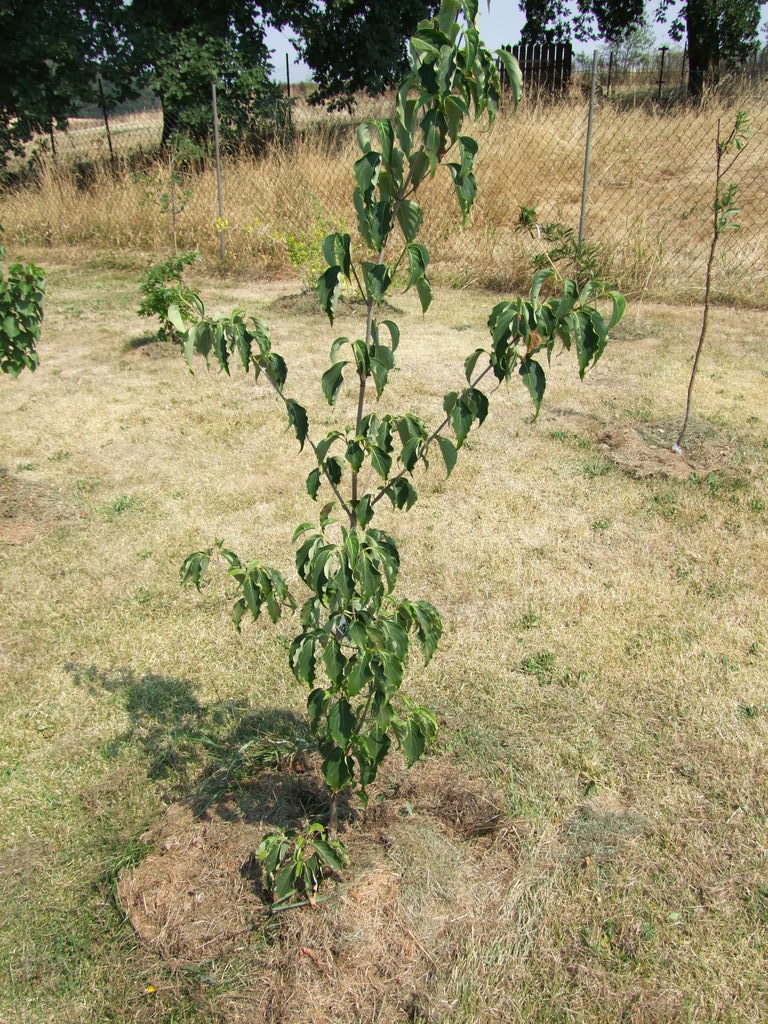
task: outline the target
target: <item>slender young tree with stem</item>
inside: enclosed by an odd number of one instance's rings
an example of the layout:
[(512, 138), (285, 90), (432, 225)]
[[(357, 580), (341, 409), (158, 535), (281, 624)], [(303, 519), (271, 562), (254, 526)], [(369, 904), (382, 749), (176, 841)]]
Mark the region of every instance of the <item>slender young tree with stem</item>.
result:
[[(723, 180), (740, 156), (749, 139), (749, 126), (747, 113), (739, 110), (730, 131), (726, 136), (722, 136), (721, 119), (717, 121), (715, 145), (715, 170), (710, 243), (705, 275), (705, 285), (702, 323), (688, 386), (684, 418), (680, 431), (672, 449), (676, 454), (683, 454), (683, 444), (688, 426), (692, 403), (692, 396), (708, 328), (712, 275), (716, 251), (721, 234), (726, 230), (740, 228), (737, 218), (740, 210), (735, 204), (739, 187), (735, 184), (725, 185)], [(730, 154), (732, 159), (725, 162)]]
[[(443, 0), (436, 18), (422, 22), (410, 43), (411, 69), (399, 89), (394, 117), (363, 123), (357, 134), (361, 154), (354, 167), (357, 238), (341, 232), (328, 235), (322, 246), (327, 266), (316, 284), (319, 301), (333, 325), (342, 280), (358, 290), (366, 308), (360, 338), (337, 337), (330, 346), (330, 365), (320, 380), (321, 391), (332, 408), (350, 384), (350, 419), (319, 438), (311, 436), (308, 410), (286, 392), (286, 362), (273, 350), (266, 324), (236, 311), (229, 318), (204, 318), (186, 332), (181, 345), (188, 362), (197, 352), (229, 373), (231, 359), (239, 359), (246, 373), (263, 374), (282, 403), (301, 450), (308, 444), (316, 461), (305, 482), (310, 498), (317, 500), (322, 487), (330, 492), (316, 523), (302, 522), (294, 532), (296, 573), (309, 592), (300, 609), (301, 630), (290, 645), (289, 664), (297, 679), (309, 687), (308, 716), (329, 793), (327, 832), (333, 839), (339, 825), (339, 793), (352, 790), (365, 805), (368, 789), (393, 743), (399, 744), (409, 766), (419, 759), (438, 730), (434, 716), (402, 693), (409, 652), (416, 647), (427, 663), (437, 648), (443, 628), (433, 604), (396, 595), (400, 556), (395, 539), (377, 525), (385, 498), (395, 510), (408, 511), (419, 497), (413, 481), (437, 452), (449, 476), (471, 429), (487, 419), (490, 395), (519, 376), (539, 410), (546, 386), (545, 367), (557, 345), (576, 351), (580, 376), (599, 359), (626, 306), (623, 297), (595, 282), (562, 278), (551, 265), (534, 274), (530, 295), (498, 303), (488, 317), (489, 342), (468, 355), (464, 365), (466, 384), (444, 395), (440, 422), (432, 429), (416, 413), (384, 411), (382, 400), (397, 359), (400, 331), (395, 321), (380, 318), (382, 304), (395, 288), (414, 289), (425, 314), (432, 300), (427, 246), (417, 240), (425, 214), (418, 200), (420, 187), (443, 168), (451, 176), (463, 221), (469, 216), (477, 191), (474, 167), (479, 143), (463, 130), (474, 119), (494, 120), (500, 98), (500, 61), (517, 102), (522, 87), (518, 65), (509, 52), (490, 53), (476, 29), (478, 0)], [(273, 621), (298, 606), (282, 574), (256, 559), (245, 561), (219, 543), (186, 557), (181, 578), (199, 587), (215, 553), (223, 557), (238, 593), (231, 615), (238, 629), (246, 614), (257, 619), (264, 607)], [(292, 844), (278, 838), (279, 850), (288, 851)]]

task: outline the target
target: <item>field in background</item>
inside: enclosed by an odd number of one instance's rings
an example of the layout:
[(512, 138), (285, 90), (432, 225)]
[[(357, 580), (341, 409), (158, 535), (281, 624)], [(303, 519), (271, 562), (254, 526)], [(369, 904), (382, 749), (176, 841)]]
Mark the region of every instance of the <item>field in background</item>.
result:
[[(701, 297), (710, 216), (713, 137), (718, 117), (731, 118), (741, 105), (750, 112), (755, 136), (731, 177), (740, 184), (743, 229), (724, 236), (715, 268), (715, 295), (718, 300), (764, 306), (768, 298), (768, 101), (746, 94), (722, 107), (712, 100), (697, 111), (680, 105), (664, 109), (600, 104), (596, 113), (585, 238), (604, 245), (606, 269), (631, 296), (689, 301)], [(425, 233), (439, 280), (452, 285), (518, 288), (528, 282), (534, 244), (515, 230), (520, 205), (537, 206), (542, 222), (556, 220), (578, 228), (586, 119), (586, 100), (575, 95), (570, 101), (555, 104), (524, 102), (517, 115), (505, 110), (492, 131), (480, 137), (478, 201), (467, 229), (456, 227), (455, 202), (446, 172), (425, 189)], [(315, 250), (324, 233), (333, 227), (355, 230), (350, 213), (351, 167), (356, 155), (353, 120), (342, 114), (320, 114), (301, 100), (296, 111), (297, 141), (290, 147), (274, 147), (263, 159), (226, 156), (222, 170), (229, 267), (263, 277), (283, 276), (294, 269), (288, 255)], [(146, 188), (124, 164), (114, 174), (102, 157), (90, 163), (84, 186), (82, 164), (100, 130), (96, 122), (74, 123), (66, 145), (60, 141), (58, 158), (43, 160), (38, 182), (0, 195), (0, 219), (13, 243), (37, 247), (66, 245), (161, 254), (169, 250), (169, 223), (153, 204), (144, 201)], [(181, 245), (201, 250), (212, 269), (218, 254), (216, 191), (212, 167), (190, 179), (191, 196), (179, 222)], [(139, 136), (137, 114), (113, 124), (116, 153), (135, 151)], [(158, 118), (145, 145), (149, 153), (159, 142), (160, 122)], [(382, 110), (381, 104), (359, 111), (369, 116)]]
[[(500, 393), (447, 483), (435, 462), (419, 485), (420, 500), (408, 518), (386, 511), (381, 525), (397, 536), (403, 558), (401, 593), (433, 600), (447, 624), (441, 649), (425, 672), (415, 671), (407, 689), (442, 716), (441, 754), (463, 777), (478, 779), (501, 794), (509, 842), (498, 872), (486, 879), (491, 908), (470, 929), (464, 897), (479, 880), (461, 871), (450, 831), (430, 831), (406, 804), (389, 844), (389, 889), (372, 890), (360, 860), (320, 916), (347, 905), (382, 957), (357, 973), (354, 999), (338, 996), (342, 957), (361, 937), (353, 926), (321, 948), (290, 942), (292, 922), (253, 934), (233, 955), (175, 971), (138, 942), (116, 904), (116, 880), (143, 856), (137, 836), (233, 751), (230, 735), (277, 710), (303, 714), (305, 695), (285, 665), (292, 623), (233, 631), (219, 584), (199, 595), (179, 590), (178, 569), (183, 555), (218, 537), (291, 573), (290, 534), (315, 508), (298, 485), (309, 468), (262, 383), (186, 370), (175, 348), (154, 343), (135, 311), (138, 260), (129, 254), (90, 261), (51, 249), (47, 315), (38, 373), (1, 382), (0, 575), (4, 625), (0, 682), (0, 1018), (7, 1024), (304, 1024), (309, 1021), (459, 1024), (762, 1024), (768, 1016), (768, 892), (765, 874), (768, 713), (768, 420), (765, 399), (768, 347), (761, 313), (715, 309), (689, 436), (699, 472), (675, 480), (653, 471), (679, 421), (698, 321), (696, 310), (647, 303), (633, 306), (597, 369), (580, 385), (571, 357), (555, 360), (541, 417), (535, 425), (523, 386)], [(440, 291), (426, 321), (406, 295), (393, 400), (435, 422), (443, 393), (463, 380), (462, 358), (483, 341), (492, 295)], [(210, 308), (260, 310), (291, 367), (290, 387), (318, 423), (330, 417), (317, 384), (333, 336), (321, 318), (298, 312), (281, 285), (249, 286), (199, 280)], [(420, 973), (406, 982), (388, 967), (390, 886), (405, 883)], [(300, 978), (289, 1002), (262, 1013), (263, 977), (284, 956), (283, 980)], [(628, 474), (605, 438), (633, 437), (646, 456)], [(437, 945), (419, 908), (437, 909), (444, 927)], [(353, 335), (357, 323), (343, 306), (335, 332)], [(320, 1014), (321, 995), (337, 1009)]]

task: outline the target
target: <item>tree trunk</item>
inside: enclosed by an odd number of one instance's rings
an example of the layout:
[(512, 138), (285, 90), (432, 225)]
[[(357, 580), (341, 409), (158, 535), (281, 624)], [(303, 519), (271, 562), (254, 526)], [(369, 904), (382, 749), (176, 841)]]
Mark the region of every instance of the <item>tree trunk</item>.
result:
[(716, 81), (719, 59), (718, 28), (717, 13), (711, 0), (688, 0), (686, 7), (686, 21), (689, 67), (688, 96), (698, 100), (702, 95), (706, 86)]

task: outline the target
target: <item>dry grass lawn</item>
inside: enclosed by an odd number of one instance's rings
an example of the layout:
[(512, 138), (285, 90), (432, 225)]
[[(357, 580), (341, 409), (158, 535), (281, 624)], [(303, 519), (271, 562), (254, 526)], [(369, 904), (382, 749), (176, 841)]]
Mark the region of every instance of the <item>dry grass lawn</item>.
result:
[[(196, 594), (179, 590), (178, 566), (186, 553), (219, 538), (292, 574), (291, 530), (315, 511), (302, 486), (308, 468), (264, 386), (185, 369), (175, 350), (151, 341), (135, 312), (137, 267), (73, 260), (52, 249), (47, 317), (38, 373), (0, 382), (3, 428), (0, 455), (0, 575), (3, 614), (0, 659), (0, 779), (3, 813), (0, 860), (0, 1019), (4, 1024), (410, 1022), (442, 1024), (758, 1024), (768, 1019), (767, 737), (768, 733), (768, 342), (762, 313), (717, 308), (697, 394), (691, 436), (692, 474), (669, 475), (659, 446), (674, 438), (699, 321), (698, 309), (648, 304), (632, 307), (598, 369), (582, 385), (568, 356), (555, 360), (542, 415), (534, 425), (522, 386), (496, 394), (487, 423), (470, 440), (449, 482), (434, 464), (421, 479), (420, 500), (409, 515), (384, 511), (382, 525), (398, 538), (403, 560), (400, 592), (433, 600), (447, 624), (442, 646), (426, 672), (413, 670), (408, 689), (445, 719), (438, 754), (455, 772), (500, 794), (514, 852), (492, 876), (476, 874), (501, 854), (406, 818), (395, 828), (389, 873), (378, 878), (363, 939), (377, 949), (391, 945), (387, 907), (396, 884), (422, 961), (401, 978), (370, 962), (334, 1010), (333, 993), (351, 923), (344, 899), (363, 909), (360, 859), (326, 907), (271, 931), (257, 927), (228, 955), (180, 968), (139, 942), (120, 910), (118, 882), (147, 852), (138, 837), (225, 762), (253, 724), (303, 709), (305, 695), (286, 667), (291, 622), (232, 630), (220, 586)], [(443, 291), (426, 319), (403, 297), (401, 371), (387, 395), (389, 408), (409, 406), (433, 423), (444, 393), (462, 381), (461, 361), (483, 338), (491, 294)], [(320, 425), (330, 421), (318, 384), (332, 336), (322, 318), (268, 305), (293, 286), (228, 284), (201, 281), (211, 306), (243, 305), (267, 318), (291, 369), (290, 388)], [(259, 1001), (265, 980), (277, 962), (295, 1000)], [(482, 914), (476, 920), (468, 903), (482, 882)], [(440, 904), (442, 930), (423, 922)], [(346, 312), (337, 333), (356, 330)], [(620, 447), (629, 436), (636, 447), (630, 459)]]

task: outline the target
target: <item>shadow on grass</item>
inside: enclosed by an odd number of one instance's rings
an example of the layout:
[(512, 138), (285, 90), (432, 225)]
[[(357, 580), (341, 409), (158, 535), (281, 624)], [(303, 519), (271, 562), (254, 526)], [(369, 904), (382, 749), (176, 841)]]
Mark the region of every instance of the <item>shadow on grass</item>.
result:
[(125, 341), (122, 347), (123, 352), (127, 353), (134, 352), (140, 352), (158, 357), (170, 357), (178, 354), (178, 346), (170, 341), (159, 338), (156, 332), (149, 331), (143, 334), (132, 337)]
[[(189, 800), (196, 813), (202, 813), (226, 795), (242, 791), (257, 776), (270, 769), (278, 769), (285, 760), (303, 757), (314, 748), (306, 721), (288, 709), (254, 709), (244, 702), (235, 700), (200, 703), (189, 680), (149, 673), (141, 675), (125, 668), (109, 672), (95, 667), (68, 663), (65, 667), (76, 683), (95, 695), (102, 691), (121, 695), (130, 723), (129, 728), (105, 746), (104, 753), (107, 758), (116, 756), (123, 747), (137, 745), (146, 756), (148, 777), (163, 784), (169, 798)], [(274, 810), (276, 818), (283, 801), (276, 799)]]

